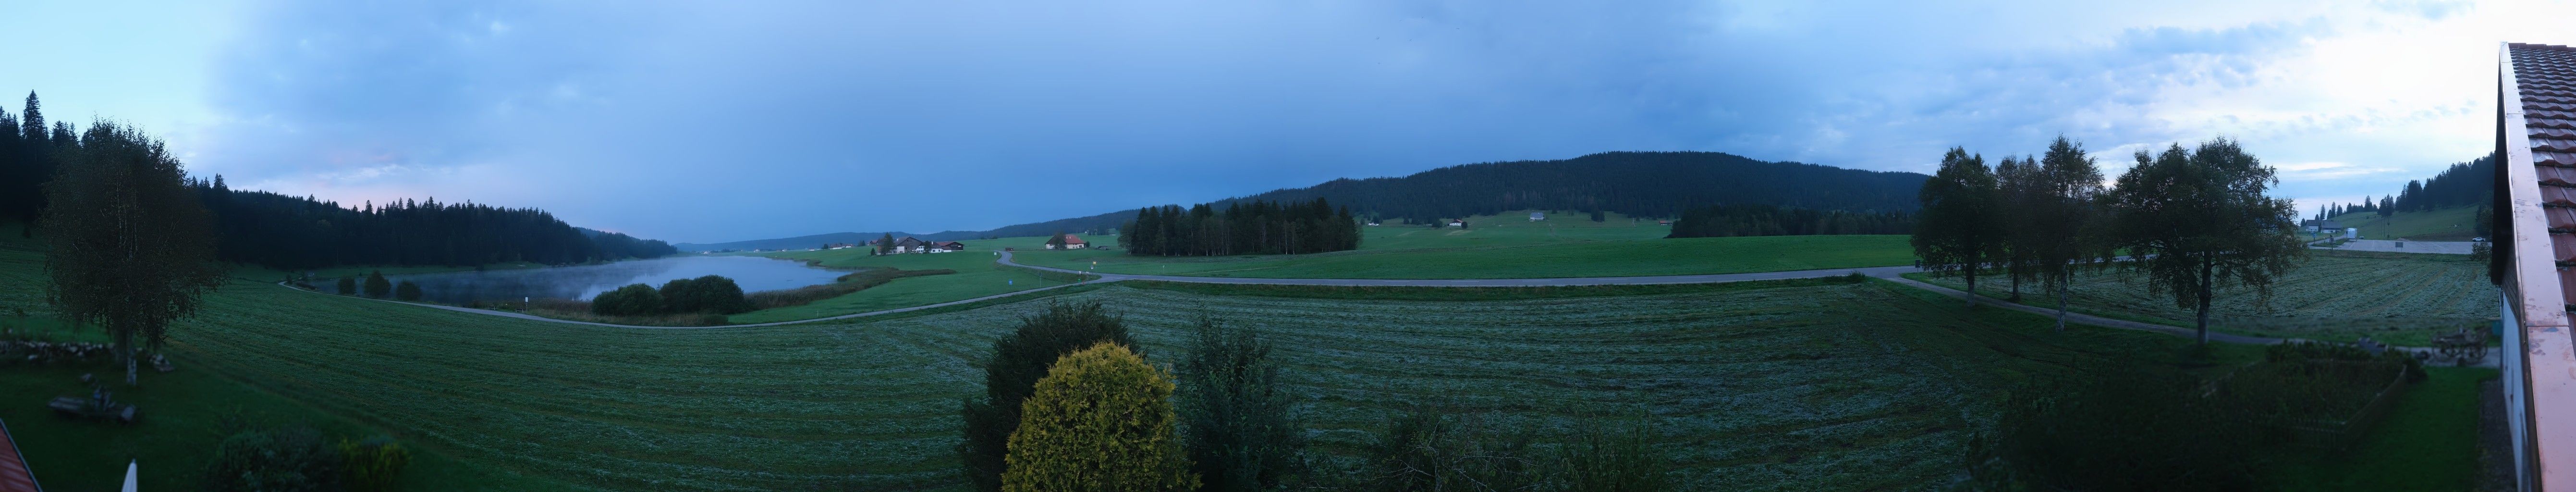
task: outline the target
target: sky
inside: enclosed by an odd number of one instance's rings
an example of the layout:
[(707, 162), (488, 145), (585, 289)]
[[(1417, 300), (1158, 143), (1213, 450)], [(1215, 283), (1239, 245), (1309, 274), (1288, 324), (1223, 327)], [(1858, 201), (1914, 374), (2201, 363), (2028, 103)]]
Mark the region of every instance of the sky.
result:
[(847, 231), (974, 230), (1165, 204), (1189, 204), (1348, 177), (1396, 176), (1461, 163), (1568, 158), (1605, 151), (1708, 151), (1860, 169), (1928, 172), (1951, 145), (1992, 157), (2040, 152), (2058, 134), (2081, 141), (2114, 176), (2135, 151), (2229, 136), (2281, 172), (2276, 195), (2316, 205), (2385, 194), (2491, 148), (2498, 41), (2576, 44), (2576, 29), (2530, 19), (2576, 19), (2571, 2), (2164, 1), (2160, 2), (1638, 2), (1394, 1), (1193, 2), (505, 1), (19, 0), (0, 24), (21, 46), (0, 56), (0, 94), (38, 93), (51, 120), (122, 120), (164, 138), (196, 175), (224, 175), (230, 185), (356, 203), (409, 197), (547, 209), (571, 224), (678, 242), (719, 242)]

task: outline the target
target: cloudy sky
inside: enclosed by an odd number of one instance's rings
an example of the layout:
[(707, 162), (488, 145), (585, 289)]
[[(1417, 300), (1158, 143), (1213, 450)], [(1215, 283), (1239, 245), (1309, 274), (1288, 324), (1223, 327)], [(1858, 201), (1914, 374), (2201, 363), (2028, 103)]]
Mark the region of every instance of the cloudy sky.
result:
[(2116, 173), (2134, 149), (2231, 135), (2283, 173), (2280, 194), (2314, 204), (2387, 193), (2490, 146), (2497, 41), (2576, 44), (2576, 31), (2540, 19), (2576, 19), (2576, 5), (2560, 2), (2159, 1), (2119, 7), (2099, 2), (1440, 2), (1436, 1), (1104, 2), (625, 2), (517, 1), (350, 2), (35, 0), (14, 3), (0, 28), (18, 40), (0, 59), (0, 93), (39, 92), (52, 119), (123, 119), (165, 137), (198, 174), (223, 174), (233, 185), (353, 202), (409, 196), (544, 208), (575, 224), (679, 242), (713, 242), (843, 231), (979, 229), (1167, 203), (1196, 202), (1347, 177), (1399, 175), (1457, 163), (1562, 158), (1613, 150), (1701, 150), (1865, 169), (1929, 172), (1942, 149), (1958, 144), (1988, 155), (2035, 153), (2060, 132), (2084, 142)]

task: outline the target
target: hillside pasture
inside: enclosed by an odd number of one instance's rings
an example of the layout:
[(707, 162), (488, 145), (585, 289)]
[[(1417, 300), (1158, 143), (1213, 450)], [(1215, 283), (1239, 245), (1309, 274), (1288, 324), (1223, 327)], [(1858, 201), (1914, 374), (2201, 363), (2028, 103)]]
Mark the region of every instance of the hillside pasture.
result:
[[(1362, 228), (1363, 239), (1359, 250), (1301, 255), (1254, 255), (1211, 257), (1140, 257), (1113, 250), (1042, 251), (1044, 237), (1012, 238), (967, 242), (980, 247), (1012, 247), (1022, 252), (1014, 260), (1024, 264), (1110, 273), (1265, 278), (1409, 278), (1428, 279), (1581, 277), (1713, 274), (1905, 265), (1914, 261), (1907, 235), (1784, 236), (1662, 239), (1670, 228), (1645, 221), (1616, 220), (1594, 223), (1580, 215), (1566, 215), (1543, 222), (1529, 222), (1524, 215), (1479, 219), (1466, 229), (1395, 225)], [(1114, 246), (1115, 236), (1084, 238), (1097, 245)]]
[[(2471, 261), (2465, 256), (2313, 251), (2310, 258), (2275, 284), (2275, 297), (2266, 305), (2248, 289), (2224, 289), (2217, 292), (2211, 316), (2211, 329), (2241, 335), (2350, 342), (2363, 336), (2399, 345), (2426, 346), (2432, 337), (2465, 327), (2483, 328), (2496, 314), (2499, 290), (2487, 281), (2484, 263)], [(2189, 327), (2197, 314), (2190, 308), (2176, 306), (2170, 295), (2152, 296), (2139, 275), (2113, 271), (2082, 274), (2070, 290), (2069, 309), (2104, 316)], [(2009, 285), (1999, 277), (1980, 277), (1979, 292), (1999, 298), (2009, 294)], [(2024, 304), (2053, 308), (2055, 298), (2039, 294), (2039, 286), (2024, 284)], [(1954, 288), (1964, 288), (1962, 278), (1907, 274), (1912, 278)]]
[[(2171, 353), (2178, 339), (2102, 329), (2050, 334), (2040, 318), (1997, 310), (1965, 311), (1924, 293), (1879, 282), (1632, 296), (1454, 302), (1230, 296), (1112, 286), (1066, 296), (937, 314), (753, 329), (633, 330), (541, 323), (299, 292), (251, 281), (235, 281), (216, 294), (205, 313), (176, 327), (170, 351), (183, 372), (151, 375), (128, 398), (146, 402), (161, 425), (123, 428), (56, 421), (33, 405), (0, 407), (0, 415), (33, 439), (27, 448), (47, 483), (86, 484), (87, 463), (119, 463), (141, 447), (175, 473), (160, 488), (184, 488), (213, 445), (212, 416), (240, 405), (267, 419), (308, 420), (343, 433), (387, 433), (429, 453), (416, 472), (471, 482), (492, 490), (767, 490), (782, 489), (961, 490), (954, 472), (958, 401), (982, 390), (977, 363), (1018, 317), (1054, 302), (1102, 301), (1126, 317), (1151, 358), (1169, 357), (1202, 313), (1252, 325), (1275, 342), (1321, 450), (1344, 457), (1393, 411), (1419, 404), (1445, 404), (1539, 432), (1557, 432), (1606, 406), (1642, 406), (1658, 417), (1659, 442), (1680, 460), (1687, 489), (1909, 489), (1945, 482), (1960, 464), (1957, 449), (2002, 389), (2030, 374), (2108, 353)], [(63, 391), (69, 370), (0, 370), (0, 377), (39, 393)]]
[(836, 250), (776, 253), (765, 256), (811, 261), (818, 265), (833, 268), (894, 268), (906, 270), (954, 270), (954, 274), (899, 278), (871, 288), (803, 305), (755, 311), (729, 316), (729, 323), (740, 324), (798, 320), (933, 304), (1061, 285), (1079, 281), (1066, 275), (1053, 275), (1028, 269), (1001, 266), (988, 248), (978, 248), (962, 252), (870, 256), (862, 247)]
[(2408, 239), (2424, 241), (2465, 241), (2475, 237), (2475, 206), (2458, 206), (2425, 211), (2402, 212), (2383, 218), (2374, 213), (2349, 213), (2334, 218), (2346, 227), (2357, 228), (2364, 239)]

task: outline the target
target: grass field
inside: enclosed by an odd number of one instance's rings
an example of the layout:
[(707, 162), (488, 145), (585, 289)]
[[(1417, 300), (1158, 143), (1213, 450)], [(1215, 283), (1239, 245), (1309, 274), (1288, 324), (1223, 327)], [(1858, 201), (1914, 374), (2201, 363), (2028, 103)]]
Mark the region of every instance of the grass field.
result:
[(2383, 219), (2374, 213), (2361, 213), (2347, 214), (2334, 218), (2346, 227), (2359, 228), (2363, 239), (2397, 239), (2401, 238), (2431, 241), (2466, 241), (2476, 236), (2474, 225), (2476, 206), (2462, 206), (2415, 212), (2402, 212)]
[(898, 268), (908, 270), (951, 269), (955, 274), (901, 278), (873, 288), (805, 305), (756, 311), (729, 316), (730, 323), (741, 324), (810, 319), (846, 314), (933, 304), (1066, 284), (1076, 280), (1057, 275), (1045, 275), (1029, 269), (1006, 267), (994, 263), (996, 257), (987, 250), (950, 253), (869, 256), (863, 248), (780, 253), (766, 256), (814, 261), (823, 266), (835, 268)]
[[(2247, 335), (2351, 342), (2362, 336), (2401, 345), (2426, 346), (2434, 336), (2464, 327), (2483, 327), (2496, 313), (2499, 291), (2485, 278), (2485, 265), (2458, 255), (2371, 254), (2319, 251), (2275, 285), (2275, 297), (2269, 305), (2260, 304), (2250, 291), (2222, 290), (2217, 294), (2211, 317), (2212, 330)], [(2117, 318), (2190, 327), (2195, 314), (2191, 309), (2176, 307), (2169, 296), (2149, 297), (2146, 287), (2129, 274), (2105, 273), (2080, 276), (2069, 297), (2070, 310)], [(1986, 295), (2003, 297), (2010, 287), (1998, 277), (1980, 277), (1979, 290)], [(2038, 295), (2036, 286), (2025, 285), (2025, 304), (2053, 308), (2053, 297)], [(1961, 278), (1910, 274), (1906, 277), (1962, 289)]]
[[(499, 490), (595, 489), (728, 490), (783, 489), (952, 490), (957, 401), (980, 390), (975, 361), (1019, 314), (1042, 308), (1049, 299), (895, 319), (757, 329), (629, 330), (547, 324), (316, 295), (240, 280), (216, 295), (206, 314), (177, 328), (171, 350), (183, 371), (148, 378), (125, 397), (144, 403), (150, 424), (130, 429), (54, 420), (33, 404), (1, 406), (49, 484), (68, 490), (88, 489), (88, 475), (142, 455), (158, 489), (185, 488), (215, 438), (206, 423), (235, 405), (264, 420), (308, 420), (346, 434), (389, 433), (428, 452), (413, 475), (419, 490), (451, 489), (468, 482)], [(1449, 302), (1232, 296), (1111, 286), (1060, 299), (1104, 301), (1128, 316), (1148, 353), (1170, 353), (1191, 318), (1203, 313), (1255, 324), (1279, 345), (1318, 441), (1328, 451), (1346, 450), (1389, 411), (1419, 402), (1445, 401), (1547, 432), (1602, 404), (1641, 404), (1660, 416), (1662, 443), (1683, 460), (1690, 489), (1909, 489), (1946, 479), (1957, 466), (1957, 445), (1995, 392), (2026, 375), (2093, 352), (2171, 350), (2177, 339), (2095, 329), (2052, 335), (2039, 318), (1996, 310), (1964, 311), (1922, 293), (1874, 283), (1632, 296)], [(69, 370), (10, 370), (4, 380), (35, 395), (67, 391)]]
[[(1662, 239), (1670, 228), (1622, 218), (1596, 223), (1571, 215), (1543, 222), (1528, 222), (1523, 214), (1475, 220), (1468, 229), (1390, 225), (1362, 228), (1363, 240), (1359, 250), (1305, 255), (1255, 255), (1216, 257), (1135, 257), (1120, 251), (1042, 251), (1043, 237), (1011, 238), (967, 242), (979, 247), (1012, 247), (1025, 252), (1014, 257), (1024, 264), (1112, 273), (1271, 278), (1528, 278), (1710, 274), (1905, 265), (1914, 261), (1907, 236), (1792, 236)], [(1114, 246), (1116, 237), (1085, 237), (1096, 244)]]
[(2311, 491), (2392, 490), (2399, 491), (2472, 490), (2476, 467), (2478, 382), (2498, 377), (2498, 370), (2483, 368), (2427, 367), (2428, 379), (2405, 392), (2372, 434), (2345, 456), (2287, 460), (2276, 472), (2275, 482), (2284, 490)]

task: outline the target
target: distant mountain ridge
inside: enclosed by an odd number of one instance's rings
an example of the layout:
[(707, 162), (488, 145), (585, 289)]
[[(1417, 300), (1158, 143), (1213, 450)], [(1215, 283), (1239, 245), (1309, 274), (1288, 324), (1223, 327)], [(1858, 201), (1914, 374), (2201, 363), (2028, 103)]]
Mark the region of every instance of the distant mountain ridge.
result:
[[(1608, 211), (1632, 216), (1671, 217), (1686, 209), (1719, 204), (1751, 204), (1864, 212), (1910, 212), (1917, 208), (1917, 193), (1928, 175), (1906, 172), (1856, 170), (1804, 163), (1762, 161), (1720, 152), (1607, 152), (1560, 160), (1494, 162), (1448, 166), (1400, 177), (1337, 179), (1309, 187), (1281, 189), (1212, 202), (1217, 207), (1250, 200), (1302, 202), (1320, 198), (1364, 216), (1386, 219), (1434, 220), (1521, 210)], [(1135, 204), (1137, 208), (1090, 216), (1007, 226), (986, 231), (951, 231), (915, 236), (929, 241), (1028, 236), (1110, 229), (1134, 218), (1138, 208), (1165, 204)], [(677, 244), (681, 250), (807, 248), (830, 242), (857, 242), (875, 238), (883, 233), (837, 233), (792, 238), (709, 244)]]

